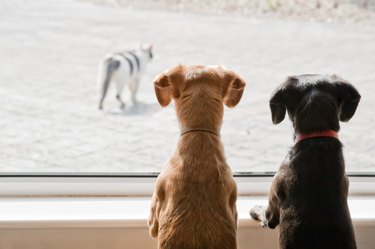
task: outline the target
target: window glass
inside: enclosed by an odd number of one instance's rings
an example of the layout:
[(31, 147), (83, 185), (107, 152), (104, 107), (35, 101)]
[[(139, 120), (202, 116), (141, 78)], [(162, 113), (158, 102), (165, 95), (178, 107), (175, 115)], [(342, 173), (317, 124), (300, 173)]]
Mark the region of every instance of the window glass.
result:
[[(110, 173), (159, 172), (175, 148), (179, 137), (178, 125), (173, 104), (165, 108), (160, 107), (154, 94), (153, 79), (158, 73), (178, 64), (220, 64), (241, 74), (248, 81), (243, 97), (238, 106), (233, 109), (226, 108), (221, 132), (228, 162), (234, 172), (275, 172), (293, 143), (292, 123), (287, 119), (277, 126), (272, 124), (268, 101), (272, 92), (287, 76), (309, 73), (337, 74), (353, 83), (362, 96), (357, 112), (349, 122), (341, 125), (340, 138), (343, 143), (347, 170), (351, 172), (375, 172), (374, 94), (375, 90), (375, 31), (373, 2), (369, 1), (368, 6), (363, 6), (361, 1), (341, 1), (336, 9), (330, 1), (321, 1), (319, 9), (314, 1), (238, 1), (185, 1), (170, 1), (48, 0), (29, 1), (23, 0), (1, 0), (0, 8), (0, 172), (5, 173), (15, 172), (32, 173), (38, 172), (69, 173), (95, 172)], [(98, 110), (99, 92), (98, 76), (99, 64), (108, 53), (137, 49), (141, 42), (145, 47), (152, 43), (153, 57), (140, 81), (136, 105), (132, 104), (128, 86), (124, 86), (122, 98), (126, 105), (124, 110), (119, 109), (119, 104), (115, 97), (115, 85), (111, 83), (102, 110)], [(133, 60), (133, 71), (137, 70)]]

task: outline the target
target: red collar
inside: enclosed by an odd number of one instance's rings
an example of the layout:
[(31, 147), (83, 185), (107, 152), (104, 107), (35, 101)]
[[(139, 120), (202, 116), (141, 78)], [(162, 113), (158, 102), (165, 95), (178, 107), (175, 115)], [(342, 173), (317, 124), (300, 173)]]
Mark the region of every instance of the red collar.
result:
[(336, 131), (332, 130), (327, 130), (323, 131), (304, 134), (300, 134), (296, 135), (295, 142), (296, 143), (297, 143), (303, 140), (311, 138), (320, 137), (332, 137), (338, 139), (338, 133)]

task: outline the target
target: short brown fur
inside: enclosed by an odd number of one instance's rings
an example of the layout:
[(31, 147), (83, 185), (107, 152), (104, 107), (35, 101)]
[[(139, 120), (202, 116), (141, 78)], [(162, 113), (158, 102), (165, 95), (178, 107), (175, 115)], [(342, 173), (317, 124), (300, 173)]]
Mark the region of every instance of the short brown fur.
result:
[[(169, 161), (164, 167), (157, 180), (151, 206), (151, 212), (149, 220), (150, 235), (158, 238), (159, 249), (236, 249), (236, 237), (237, 215), (236, 207), (237, 189), (230, 169), (226, 162), (223, 146), (219, 136), (209, 132), (196, 131), (187, 133), (180, 137), (177, 148)], [(229, 107), (234, 107), (240, 100), (246, 83), (235, 73), (221, 67), (185, 66), (180, 65), (158, 76), (154, 82), (156, 95), (160, 104), (165, 107), (174, 99), (177, 114), (181, 127), (202, 128), (219, 132), (224, 112), (223, 103)]]

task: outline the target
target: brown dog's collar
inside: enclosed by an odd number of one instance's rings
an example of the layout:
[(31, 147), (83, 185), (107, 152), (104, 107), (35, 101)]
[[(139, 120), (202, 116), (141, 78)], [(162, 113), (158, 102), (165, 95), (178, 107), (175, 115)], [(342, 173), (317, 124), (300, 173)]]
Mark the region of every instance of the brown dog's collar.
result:
[(311, 138), (320, 137), (332, 137), (338, 139), (338, 134), (336, 131), (332, 130), (326, 130), (324, 131), (316, 132), (304, 134), (300, 134), (296, 135), (295, 142), (295, 144), (303, 140)]
[(217, 136), (220, 136), (220, 132), (218, 131), (205, 128), (195, 127), (197, 128), (185, 127), (181, 127), (180, 137), (181, 136), (182, 136), (186, 134), (186, 133), (193, 132), (197, 132), (195, 131), (202, 132), (207, 132), (213, 134)]

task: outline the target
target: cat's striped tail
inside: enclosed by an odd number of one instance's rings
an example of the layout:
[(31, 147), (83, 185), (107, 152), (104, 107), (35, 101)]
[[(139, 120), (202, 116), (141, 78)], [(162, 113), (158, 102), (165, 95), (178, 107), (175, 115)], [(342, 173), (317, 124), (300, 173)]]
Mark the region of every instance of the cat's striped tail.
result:
[(114, 71), (118, 69), (120, 65), (120, 61), (117, 60), (111, 57), (105, 59), (102, 64), (102, 70), (100, 70), (99, 81), (100, 87), (101, 87), (99, 104), (98, 108), (103, 110), (103, 102), (107, 93), (112, 77)]

